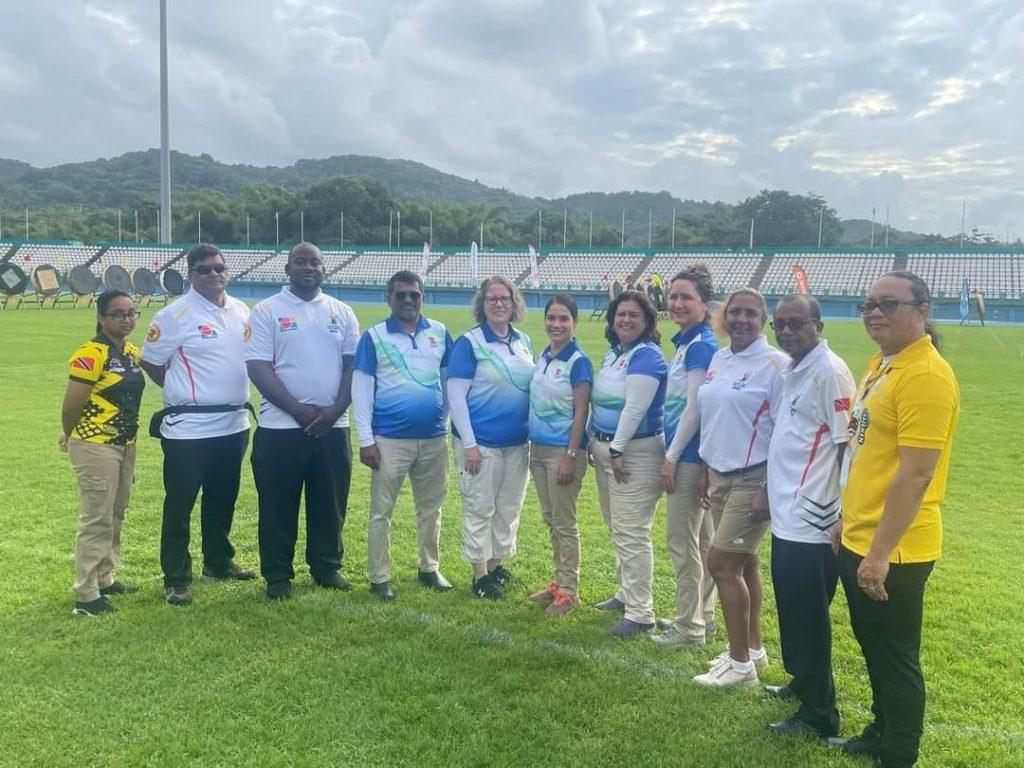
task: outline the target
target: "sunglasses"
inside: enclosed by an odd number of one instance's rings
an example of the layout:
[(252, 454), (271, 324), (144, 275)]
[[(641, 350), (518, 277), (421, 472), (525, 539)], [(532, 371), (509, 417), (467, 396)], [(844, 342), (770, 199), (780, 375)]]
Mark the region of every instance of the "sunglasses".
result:
[(812, 321), (798, 318), (794, 318), (792, 319), (783, 319), (775, 320), (769, 323), (770, 327), (776, 331), (784, 330), (788, 328), (796, 333)]
[(218, 274), (222, 274), (226, 272), (227, 268), (225, 264), (217, 264), (213, 265), (199, 265), (192, 268), (193, 271), (203, 276), (207, 276), (214, 272)]
[(905, 301), (893, 299), (884, 299), (879, 301), (869, 300), (863, 303), (857, 305), (857, 312), (862, 315), (867, 315), (871, 313), (876, 309), (880, 309), (884, 315), (890, 315), (897, 311), (898, 307), (903, 305), (916, 307), (921, 305), (921, 302), (911, 301)]
[(407, 300), (415, 302), (422, 300), (422, 293), (418, 291), (394, 291), (393, 296), (399, 301), (405, 301)]

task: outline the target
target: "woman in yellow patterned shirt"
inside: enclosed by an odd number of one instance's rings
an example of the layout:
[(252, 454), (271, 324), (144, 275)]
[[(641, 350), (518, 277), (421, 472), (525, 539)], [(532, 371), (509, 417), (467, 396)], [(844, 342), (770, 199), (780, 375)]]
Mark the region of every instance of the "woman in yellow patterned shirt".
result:
[(120, 291), (107, 291), (98, 298), (96, 336), (79, 347), (69, 360), (69, 379), (61, 412), (63, 431), (58, 447), (68, 454), (76, 475), (81, 497), (76, 543), (75, 574), (76, 615), (95, 616), (116, 610), (107, 597), (138, 591), (115, 580), (113, 573), (120, 559), (120, 536), (134, 476), (136, 434), (138, 429), (139, 407), (145, 382), (139, 362), (141, 355), (139, 348), (126, 340), (135, 327), (138, 313), (130, 296)]
[(936, 334), (927, 322), (932, 300), (927, 284), (915, 274), (896, 270), (876, 280), (860, 310), (868, 333), (880, 351), (872, 358), (852, 404), (842, 509), (842, 538), (838, 553), (840, 573), (849, 605), (852, 628), (864, 654), (873, 694), (873, 721), (858, 738), (835, 741), (847, 753), (868, 755), (882, 768), (907, 768), (917, 761), (925, 707), (925, 687), (919, 660), (925, 584), (940, 554), (942, 530), (939, 505), (944, 498), (953, 436), (960, 408), (959, 386), (951, 368), (935, 348)]

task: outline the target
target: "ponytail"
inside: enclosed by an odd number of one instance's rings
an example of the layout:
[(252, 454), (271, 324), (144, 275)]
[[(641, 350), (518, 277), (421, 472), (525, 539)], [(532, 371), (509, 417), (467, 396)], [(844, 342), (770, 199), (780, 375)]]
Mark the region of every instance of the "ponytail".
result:
[[(927, 282), (918, 275), (907, 270), (894, 270), (882, 276), (899, 278), (908, 281), (915, 303), (932, 305), (932, 296)], [(936, 350), (941, 351), (942, 339), (933, 323), (926, 319), (924, 327), (925, 332), (930, 338)]]

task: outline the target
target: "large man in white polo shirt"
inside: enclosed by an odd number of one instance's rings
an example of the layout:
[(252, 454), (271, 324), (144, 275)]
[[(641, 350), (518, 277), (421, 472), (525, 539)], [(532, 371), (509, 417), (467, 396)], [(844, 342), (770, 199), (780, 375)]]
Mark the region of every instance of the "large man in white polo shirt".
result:
[(446, 437), (447, 410), (443, 390), (443, 378), (453, 340), (443, 324), (423, 317), (421, 312), (424, 295), (422, 280), (415, 272), (402, 270), (388, 279), (386, 297), (392, 316), (366, 331), (360, 339), (354, 363), (353, 392), (353, 413), (359, 436), (361, 462), (372, 470), (368, 542), (370, 588), (383, 602), (394, 600), (395, 592), (391, 584), (390, 529), (394, 507), (406, 475), (410, 477), (417, 517), (419, 581), (426, 586), (445, 591), (452, 586), (439, 571), (439, 545), (441, 510), (447, 489), (449, 458)]
[(829, 533), (840, 517), (840, 461), (846, 444), (850, 402), (856, 387), (850, 369), (819, 336), (823, 327), (820, 306), (813, 297), (801, 294), (782, 297), (776, 308), (772, 325), (779, 344), (793, 360), (783, 375), (783, 386), (768, 452), (767, 485), (772, 531), (772, 576), (778, 613), (783, 662), (792, 679), (786, 686), (766, 688), (771, 697), (799, 701), (799, 710), (789, 719), (768, 725), (771, 731), (785, 735), (836, 736), (840, 728), (831, 663), (831, 630), (829, 607), (837, 586), (838, 568)]
[(357, 317), (346, 304), (320, 291), (326, 270), (318, 247), (303, 242), (291, 249), (285, 269), (290, 284), (255, 307), (250, 318), (251, 331), (246, 354), (249, 376), (262, 395), (260, 423), (255, 433), (252, 462), (259, 501), (259, 544), (262, 576), (267, 580), (267, 597), (278, 600), (290, 596), (301, 493), (305, 490), (307, 543), (306, 558), (314, 583), (328, 589), (350, 589), (349, 583), (339, 574), (343, 558), (342, 533), (350, 485), (351, 461), (347, 409), (351, 400), (352, 363), (359, 336)]
[(249, 314), (248, 306), (226, 294), (227, 274), (224, 258), (217, 246), (199, 243), (186, 256), (190, 289), (184, 296), (159, 311), (150, 326), (143, 349), (142, 366), (154, 382), (163, 388), (164, 409), (155, 415), (150, 432), (162, 440), (164, 497), (160, 558), (164, 577), (165, 601), (173, 606), (191, 603), (192, 563), (189, 551), (190, 517), (197, 496), (202, 489), (201, 516), (203, 575), (210, 578), (249, 580), (256, 574), (234, 563), (235, 550), (229, 539), (239, 487), (241, 465), (249, 440), (249, 420), (245, 409), (249, 399), (244, 336)]

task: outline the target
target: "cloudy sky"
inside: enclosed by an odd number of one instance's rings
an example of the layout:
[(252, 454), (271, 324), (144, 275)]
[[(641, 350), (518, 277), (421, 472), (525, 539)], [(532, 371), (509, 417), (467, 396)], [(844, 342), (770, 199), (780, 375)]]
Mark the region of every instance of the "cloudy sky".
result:
[[(586, 190), (665, 189), (683, 198), (735, 201), (766, 187), (822, 193), (844, 217), (882, 217), (888, 203), (894, 226), (922, 231), (959, 232), (961, 203), (968, 200), (968, 222), (1004, 238), (1008, 226), (1024, 237), (1024, 10), (1021, 0), (862, 2), (707, 0), (248, 0), (244, 3), (170, 0), (171, 132), (173, 148), (230, 162), (283, 165), (300, 158), (352, 153), (418, 160), (440, 169), (527, 194), (554, 196)], [(42, 166), (90, 159), (158, 145), (158, 0), (0, 1), (0, 155)]]

